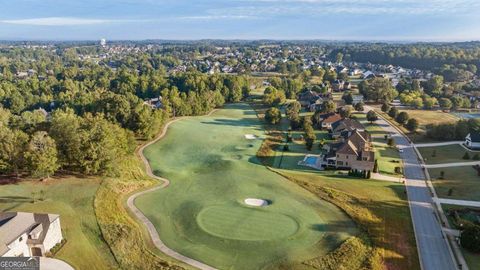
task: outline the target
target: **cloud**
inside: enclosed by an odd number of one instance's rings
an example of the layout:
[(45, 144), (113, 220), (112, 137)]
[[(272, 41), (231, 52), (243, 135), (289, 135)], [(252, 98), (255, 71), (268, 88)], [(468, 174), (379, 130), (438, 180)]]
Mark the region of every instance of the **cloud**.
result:
[(17, 19), (7, 20), (0, 20), (1, 23), (21, 25), (48, 26), (64, 26), (85, 25), (89, 25), (104, 24), (116, 22), (120, 22), (120, 20), (96, 19), (79, 18), (71, 17), (46, 17), (44, 18)]

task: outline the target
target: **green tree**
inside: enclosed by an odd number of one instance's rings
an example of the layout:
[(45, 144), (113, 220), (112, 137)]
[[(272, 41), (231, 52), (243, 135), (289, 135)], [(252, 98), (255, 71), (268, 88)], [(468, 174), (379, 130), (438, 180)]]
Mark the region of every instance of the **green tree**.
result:
[(392, 107), (388, 112), (388, 115), (393, 118), (395, 119), (397, 117), (398, 113), (398, 109), (396, 107)]
[(284, 103), (286, 99), (285, 94), (284, 92), (273, 87), (267, 87), (264, 92), (263, 101), (263, 103), (269, 106), (275, 106), (279, 104)]
[(408, 113), (406, 112), (400, 112), (396, 117), (395, 119), (398, 123), (402, 125), (406, 123), (408, 121), (409, 117)]
[(59, 167), (57, 156), (57, 149), (54, 141), (45, 131), (41, 131), (33, 134), (26, 151), (25, 156), (27, 163), (27, 169), (30, 175), (34, 177), (48, 177), (54, 173)]
[(382, 112), (388, 113), (389, 112), (391, 108), (388, 104), (389, 103), (383, 103), (381, 108)]
[(460, 241), (461, 245), (466, 249), (472, 252), (476, 253), (480, 252), (480, 226), (476, 225), (470, 225), (472, 226), (468, 226), (461, 232)]
[(265, 119), (268, 123), (273, 124), (278, 124), (281, 120), (281, 112), (278, 108), (272, 107), (265, 112)]
[(439, 101), (439, 103), (440, 107), (444, 110), (449, 110), (451, 109), (453, 105), (451, 101), (449, 100), (451, 99), (445, 98), (441, 98)]
[(367, 114), (366, 119), (367, 117), (367, 122), (368, 120), (371, 124), (372, 123), (378, 120), (378, 117), (376, 113), (374, 112), (376, 111), (370, 110)]
[(414, 118), (409, 118), (407, 122), (406, 127), (409, 131), (414, 132), (418, 129), (419, 125), (419, 124), (418, 120)]
[(323, 101), (321, 108), (321, 112), (326, 113), (334, 113), (336, 110), (336, 103), (330, 100), (325, 100), (327, 101)]
[(357, 103), (356, 103), (354, 107), (356, 111), (358, 111), (363, 112), (364, 110), (364, 104), (363, 102), (359, 102)]
[(342, 107), (339, 111), (340, 115), (344, 118), (349, 118), (351, 115), (352, 111), (352, 107), (349, 105)]
[(360, 93), (368, 100), (380, 101), (381, 100), (385, 102), (389, 102), (393, 100), (399, 94), (396, 90), (392, 85), (389, 79), (383, 78), (374, 78), (367, 80), (363, 81), (359, 86)]
[(21, 131), (17, 130), (11, 130), (6, 127), (0, 127), (0, 172), (7, 173), (14, 173), (18, 176), (25, 163), (24, 155), (27, 150), (28, 140), (28, 135)]

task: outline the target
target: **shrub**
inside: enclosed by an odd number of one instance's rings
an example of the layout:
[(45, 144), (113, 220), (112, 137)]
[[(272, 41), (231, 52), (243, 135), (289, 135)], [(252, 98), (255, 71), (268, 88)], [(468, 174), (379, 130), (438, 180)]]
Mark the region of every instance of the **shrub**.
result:
[(395, 142), (393, 138), (389, 138), (387, 142), (388, 146), (393, 147), (395, 144)]
[(394, 173), (401, 174), (402, 174), (402, 168), (397, 166), (398, 167), (395, 167), (394, 171), (396, 172)]
[(476, 225), (475, 225), (467, 227), (465, 230), (462, 231), (460, 238), (461, 245), (466, 249), (472, 252), (480, 252), (480, 226)]
[(373, 170), (373, 172), (378, 173), (379, 171), (378, 165), (378, 161), (379, 160), (375, 159)]
[(470, 158), (470, 156), (468, 152), (465, 152), (464, 157), (463, 155), (462, 159), (467, 160), (471, 159)]
[(476, 153), (473, 157), (472, 159), (475, 160), (480, 160), (480, 157), (478, 153)]

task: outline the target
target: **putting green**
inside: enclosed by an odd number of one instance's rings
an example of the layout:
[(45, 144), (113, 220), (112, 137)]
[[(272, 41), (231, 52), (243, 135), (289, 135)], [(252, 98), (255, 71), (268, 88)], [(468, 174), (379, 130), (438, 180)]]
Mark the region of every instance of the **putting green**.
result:
[[(145, 155), (149, 161), (155, 174), (168, 178), (171, 182), (168, 187), (144, 195), (136, 199), (136, 205), (152, 222), (157, 229), (161, 238), (167, 246), (184, 255), (221, 269), (248, 269), (275, 268), (280, 263), (294, 264), (323, 255), (331, 251), (347, 238), (356, 233), (355, 226), (342, 211), (259, 164), (255, 153), (262, 143), (261, 139), (247, 139), (244, 134), (251, 134), (260, 138), (264, 136), (263, 126), (252, 109), (246, 104), (234, 104), (217, 111), (210, 116), (192, 117), (177, 122), (171, 125), (165, 138), (145, 149)], [(262, 207), (249, 206), (243, 201), (247, 198), (258, 198), (268, 200), (269, 205)]]
[(197, 221), (200, 227), (207, 232), (215, 236), (229, 239), (255, 241), (269, 240), (287, 237), (296, 233), (299, 228), (298, 223), (291, 217), (278, 213), (261, 210), (251, 209), (240, 207), (233, 208), (221, 206), (214, 206), (205, 208), (198, 214)]

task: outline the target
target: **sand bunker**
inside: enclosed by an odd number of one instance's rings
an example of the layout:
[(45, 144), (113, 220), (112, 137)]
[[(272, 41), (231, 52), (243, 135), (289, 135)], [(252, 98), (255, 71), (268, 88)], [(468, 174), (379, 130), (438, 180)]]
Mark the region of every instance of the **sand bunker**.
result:
[(261, 199), (252, 198), (248, 198), (244, 200), (244, 203), (248, 205), (253, 206), (259, 207), (268, 206), (270, 204), (269, 201)]
[(249, 140), (254, 140), (258, 138), (256, 135), (250, 134), (245, 134), (245, 138)]

